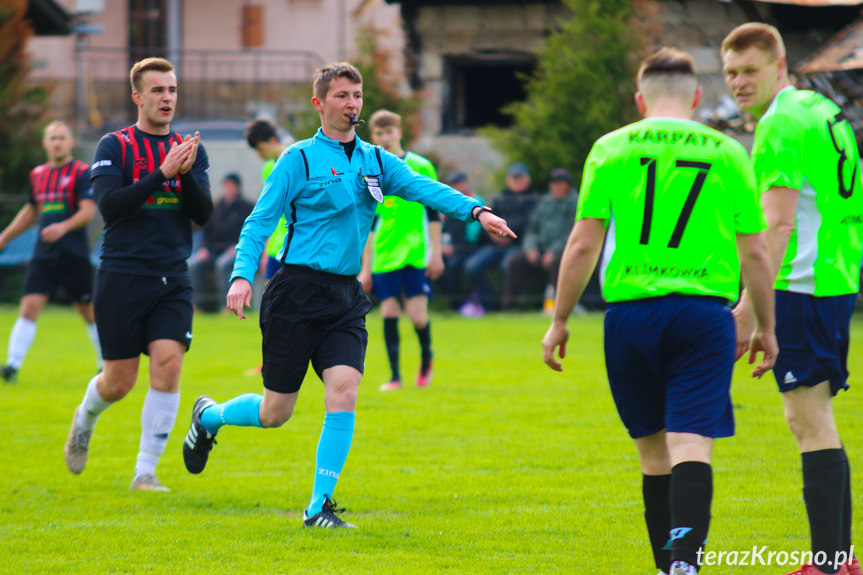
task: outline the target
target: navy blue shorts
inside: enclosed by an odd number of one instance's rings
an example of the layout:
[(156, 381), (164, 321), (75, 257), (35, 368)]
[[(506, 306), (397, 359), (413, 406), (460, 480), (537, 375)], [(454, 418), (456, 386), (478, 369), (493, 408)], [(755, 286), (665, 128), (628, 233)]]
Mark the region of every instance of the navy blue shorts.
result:
[(193, 292), (189, 276), (165, 277), (145, 276), (111, 271), (99, 268), (96, 274), (94, 294), (94, 307), (95, 317), (104, 360), (118, 360), (134, 358), (148, 353), (149, 343), (163, 339), (181, 342), (188, 350), (191, 344), (193, 312), (192, 297)]
[(849, 387), (847, 383), (848, 374), (847, 363), (850, 322), (854, 310), (857, 294), (820, 297), (807, 294), (776, 290), (776, 334), (780, 352), (773, 370), (780, 392), (788, 391), (801, 386), (811, 387), (826, 381), (830, 382), (831, 391), (834, 396), (841, 390)]
[(421, 295), (431, 296), (431, 285), (425, 274), (426, 270), (422, 268), (416, 268), (409, 265), (399, 269), (388, 272), (372, 274), (374, 291), (380, 301), (393, 297), (400, 299), (403, 297), (410, 298)]
[(340, 365), (351, 366), (363, 374), (368, 337), (365, 320), (372, 303), (355, 276), (343, 276), (294, 265), (283, 265), (268, 284), (262, 297), (260, 319), (263, 359), (262, 372), (264, 387), (275, 392), (289, 394), (299, 391), (310, 363), (321, 380), (324, 369)]
[(272, 256), (268, 256), (266, 265), (265, 274), (265, 279), (270, 280), (281, 267), (281, 263), (277, 258)]
[(733, 436), (734, 421), (730, 390), (735, 357), (736, 337), (734, 320), (724, 300), (718, 298), (671, 295), (663, 297), (609, 304), (605, 319), (605, 349), (607, 370), (612, 394), (620, 416), (631, 437), (635, 439), (651, 435), (660, 431), (692, 433), (712, 438)]
[(23, 295), (37, 294), (50, 296), (54, 294), (58, 286), (62, 285), (75, 302), (85, 304), (93, 301), (93, 271), (89, 259), (70, 256), (66, 256), (55, 260), (37, 259), (32, 260), (28, 268), (24, 284)]

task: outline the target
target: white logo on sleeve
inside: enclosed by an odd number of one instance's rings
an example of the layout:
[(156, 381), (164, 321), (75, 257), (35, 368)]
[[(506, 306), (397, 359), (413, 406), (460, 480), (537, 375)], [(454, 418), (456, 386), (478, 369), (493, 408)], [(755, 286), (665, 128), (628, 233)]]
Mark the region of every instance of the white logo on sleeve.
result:
[(91, 169), (95, 170), (96, 169), (100, 167), (107, 167), (112, 165), (112, 161), (109, 159), (106, 159), (95, 162), (92, 166)]

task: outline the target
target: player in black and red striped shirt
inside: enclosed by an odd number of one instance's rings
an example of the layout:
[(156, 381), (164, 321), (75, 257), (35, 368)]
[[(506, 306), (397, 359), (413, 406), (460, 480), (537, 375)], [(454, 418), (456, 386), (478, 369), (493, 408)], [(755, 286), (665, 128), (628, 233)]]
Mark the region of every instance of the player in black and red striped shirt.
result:
[(208, 160), (198, 134), (184, 137), (170, 129), (177, 101), (177, 78), (169, 61), (159, 58), (149, 58), (135, 64), (131, 71), (132, 98), (138, 108), (138, 119), (135, 125), (103, 137), (97, 148), (92, 169), (94, 196), (105, 222), (101, 260), (94, 286), (95, 316), (101, 337), (105, 366), (103, 372), (92, 379), (76, 412), (64, 452), (69, 470), (80, 474), (86, 465), (91, 435), (100, 413), (129, 393), (137, 381), (140, 354), (149, 355), (150, 387), (142, 411), (142, 433), (132, 489), (168, 491), (155, 477), (155, 469), (176, 419), (179, 402), (179, 381), (183, 359), (192, 339), (192, 287), (186, 262), (192, 251), (191, 223), (206, 224), (213, 210), (208, 177)]
[(89, 244), (85, 228), (94, 217), (96, 208), (91, 188), (89, 166), (71, 156), (75, 143), (70, 127), (62, 121), (53, 121), (44, 129), (43, 144), (48, 156), (48, 162), (33, 169), (30, 175), (31, 189), (29, 201), (0, 235), (0, 251), (6, 248), (7, 243), (34, 225), (38, 225), (38, 238), (25, 280), (19, 315), (10, 335), (7, 364), (0, 369), (0, 378), (13, 383), (36, 334), (36, 322), (44, 307), (58, 286), (62, 285), (76, 303), (76, 307), (87, 323), (87, 331), (96, 349), (98, 368), (102, 367), (101, 349), (93, 312), (93, 277), (89, 257)]

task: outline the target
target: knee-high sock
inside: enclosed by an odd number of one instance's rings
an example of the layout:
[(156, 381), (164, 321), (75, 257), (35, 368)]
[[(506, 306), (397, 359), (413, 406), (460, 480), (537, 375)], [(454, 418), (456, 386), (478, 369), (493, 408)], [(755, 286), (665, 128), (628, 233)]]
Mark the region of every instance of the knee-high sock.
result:
[(103, 399), (98, 390), (97, 385), (97, 381), (100, 376), (96, 375), (90, 381), (85, 392), (84, 398), (77, 411), (76, 422), (77, 426), (88, 430), (92, 430), (99, 418), (100, 414), (114, 403)]
[(100, 341), (96, 324), (95, 323), (91, 324), (88, 324), (86, 330), (89, 337), (93, 345), (97, 358), (97, 365), (100, 370), (103, 368), (103, 360)]
[(392, 372), (392, 381), (400, 380), (399, 357), (399, 349), (400, 341), (398, 327), (398, 318), (384, 318), (384, 335), (387, 352)]
[[(829, 557), (835, 557), (836, 553), (843, 550), (843, 513), (845, 500), (847, 456), (842, 448), (806, 452), (802, 454), (803, 496), (810, 525), (811, 548), (814, 555), (822, 551)], [(825, 564), (818, 567), (825, 573), (836, 573), (838, 569)]]
[(167, 444), (168, 437), (175, 423), (179, 407), (180, 393), (165, 393), (151, 388), (148, 392), (141, 414), (142, 432), (137, 459), (135, 473), (136, 477), (145, 474), (155, 474), (155, 468)]
[(331, 498), (349, 452), (354, 431), (355, 417), (355, 412), (335, 412), (326, 414), (324, 424), (317, 451), (316, 466), (312, 496), (307, 511), (307, 516), (311, 516), (321, 511), (326, 496)]
[(671, 556), (673, 566), (676, 561), (683, 561), (697, 569), (698, 550), (703, 548), (708, 533), (713, 490), (712, 469), (710, 465), (702, 462), (688, 461), (675, 465), (672, 470), (670, 494), (672, 551)]
[(431, 342), (431, 336), (430, 321), (422, 328), (414, 327), (418, 337), (421, 349), (421, 371), (423, 375), (427, 374), (429, 368), (431, 364), (432, 357)]
[(669, 568), (671, 557), (669, 541), (669, 535), (671, 528), (670, 492), (671, 480), (671, 474), (665, 475), (643, 475), (643, 483), (642, 487), (645, 510), (644, 514), (647, 526), (649, 539), (657, 568), (666, 573), (670, 573)]
[(260, 405), (263, 399), (262, 395), (249, 393), (234, 398), (224, 403), (206, 408), (201, 414), (200, 420), (202, 425), (211, 435), (215, 435), (223, 425), (228, 425), (248, 427), (263, 427), (260, 420)]
[(18, 317), (11, 332), (8, 347), (8, 354), (7, 363), (16, 369), (20, 369), (24, 359), (35, 338), (36, 332), (36, 322), (22, 317)]

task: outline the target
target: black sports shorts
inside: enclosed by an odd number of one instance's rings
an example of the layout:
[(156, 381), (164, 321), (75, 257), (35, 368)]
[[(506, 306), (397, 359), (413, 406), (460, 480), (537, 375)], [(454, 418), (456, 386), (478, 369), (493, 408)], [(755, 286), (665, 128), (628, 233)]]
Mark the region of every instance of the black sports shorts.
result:
[(188, 275), (175, 277), (156, 277), (114, 272), (99, 268), (96, 274), (94, 300), (95, 317), (104, 359), (109, 360), (119, 360), (137, 357), (141, 354), (148, 354), (148, 346), (150, 342), (163, 339), (177, 341), (185, 345), (187, 350), (191, 346), (193, 313), (191, 281)]
[(363, 372), (368, 337), (365, 318), (371, 308), (371, 302), (355, 276), (345, 276), (318, 271), (303, 266), (283, 265), (267, 285), (262, 300), (260, 319), (262, 335), (263, 368), (262, 372), (265, 389), (281, 393), (294, 393), (300, 389), (310, 361), (320, 379), (325, 369), (339, 365), (346, 365)]
[(91, 264), (87, 258), (67, 256), (61, 258), (51, 259), (34, 259), (30, 263), (24, 284), (23, 295), (38, 294), (51, 296), (59, 285), (63, 286), (75, 302), (82, 303), (90, 303), (93, 299), (93, 273)]

